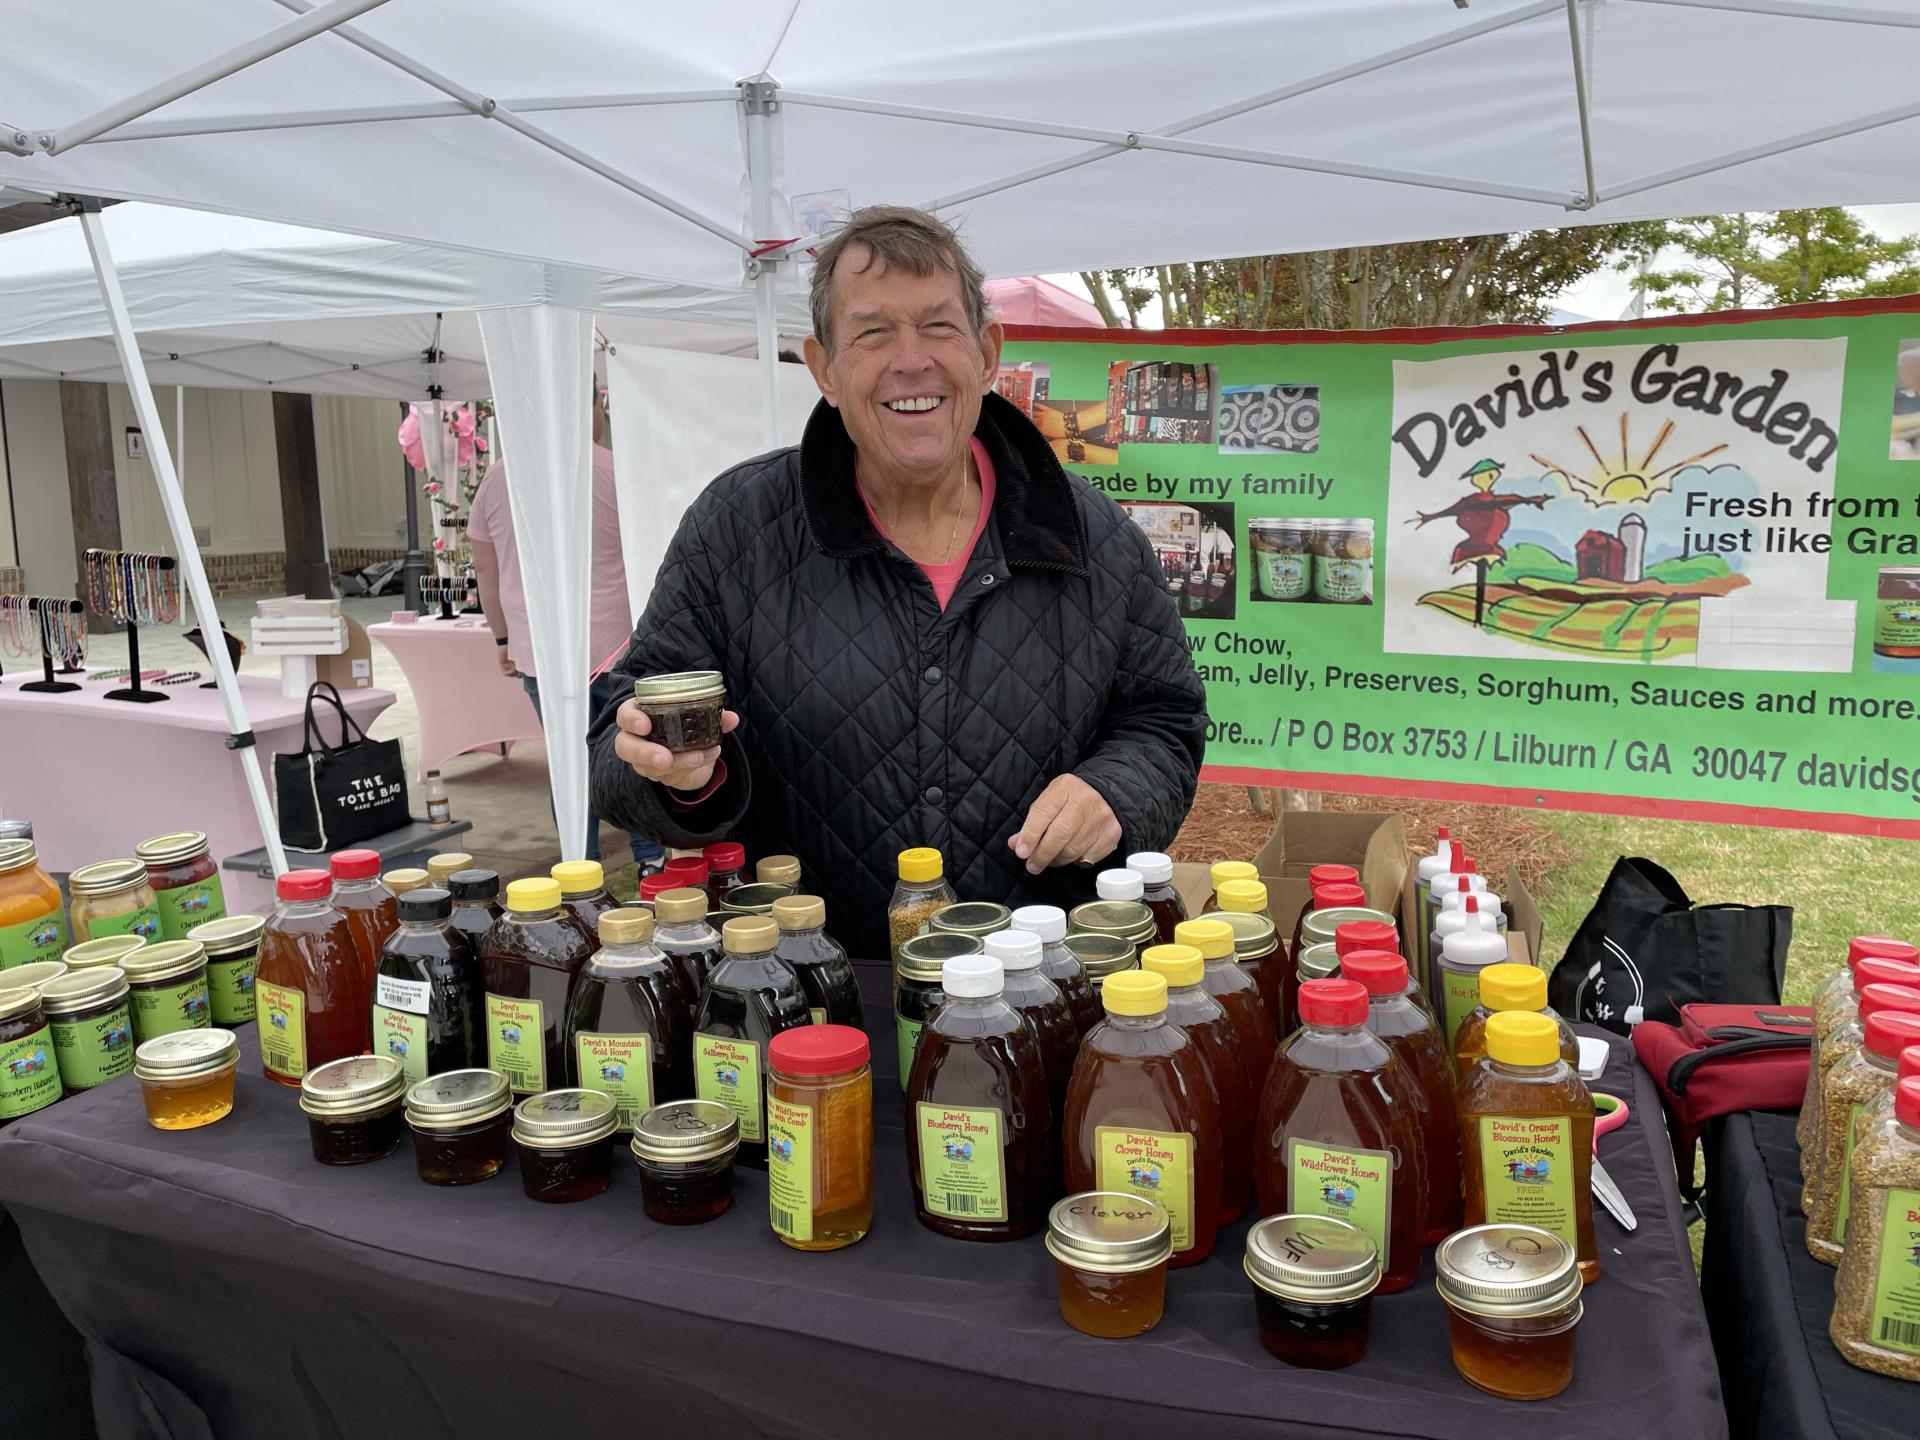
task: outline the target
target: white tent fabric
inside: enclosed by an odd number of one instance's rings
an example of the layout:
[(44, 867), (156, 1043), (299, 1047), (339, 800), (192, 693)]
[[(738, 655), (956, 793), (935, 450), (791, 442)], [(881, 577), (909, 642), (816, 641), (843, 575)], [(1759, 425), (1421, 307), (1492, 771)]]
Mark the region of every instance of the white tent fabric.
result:
[(549, 305), (482, 312), (480, 322), (490, 369), (503, 455), (509, 456), (508, 491), (529, 613), (555, 815), (563, 859), (583, 859), (587, 828), (587, 759), (585, 745), (590, 636), (592, 476), (591, 423), (593, 316), (585, 312)]
[[(602, 0), (465, 0), (456, 13), (406, 0), (90, 0), (9, 0), (0, 63), (0, 145), (0, 183), (178, 203), (719, 286), (740, 284), (744, 255), (794, 235), (801, 196), (930, 204), (959, 219), (987, 273), (1012, 274), (1154, 263), (1653, 216), (1919, 198), (1920, 12), (1909, 0), (1239, 0), (1193, 7), (1140, 0), (1036, 8), (1025, 0), (976, 0), (963, 18), (940, 6), (895, 6), (880, 20), (867, 0), (713, 0), (694, 6), (611, 5)], [(748, 113), (765, 114), (765, 161), (751, 168)]]
[[(281, 388), (303, 392), (421, 400), (436, 376), (446, 395), (462, 399), (485, 395), (489, 386), (475, 311), (554, 302), (598, 314), (626, 316), (639, 344), (731, 354), (753, 354), (754, 305), (748, 294), (631, 277), (593, 274), (570, 267), (316, 230), (165, 206), (128, 203), (101, 212), (153, 383), (218, 388)], [(118, 380), (122, 375), (78, 220), (70, 218), (0, 236), (0, 377)], [(804, 333), (808, 322), (801, 300), (785, 299), (778, 320), (786, 333)], [(442, 355), (436, 370), (426, 356), (437, 340)]]
[[(644, 336), (644, 328), (627, 321), (605, 320), (601, 327), (612, 343), (606, 357), (626, 578), (636, 623), (681, 516), (703, 488), (726, 469), (764, 450), (760, 381), (754, 361), (719, 355), (692, 355), (629, 342), (629, 331)], [(805, 365), (783, 364), (775, 367), (779, 396), (779, 444), (797, 444), (820, 393)]]

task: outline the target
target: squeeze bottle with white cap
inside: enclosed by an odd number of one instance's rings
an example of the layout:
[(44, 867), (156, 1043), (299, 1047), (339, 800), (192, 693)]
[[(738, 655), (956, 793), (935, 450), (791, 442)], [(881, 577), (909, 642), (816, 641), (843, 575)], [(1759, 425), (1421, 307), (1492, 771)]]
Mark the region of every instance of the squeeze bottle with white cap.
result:
[[(1417, 927), (1422, 938), (1431, 928), (1433, 907), (1430, 901), (1429, 890), (1433, 881), (1437, 876), (1450, 870), (1454, 853), (1460, 848), (1451, 838), (1448, 827), (1443, 825), (1436, 829), (1436, 843), (1433, 852), (1420, 858), (1415, 867), (1415, 891), (1417, 910)], [(1416, 937), (1416, 944), (1422, 944), (1424, 939)]]
[(1126, 868), (1117, 868), (1100, 872), (1096, 879), (1096, 889), (1099, 900), (1142, 900), (1144, 891), (1143, 877), (1137, 872)]
[(1067, 916), (1061, 908), (1048, 905), (1032, 905), (1018, 908), (1012, 912), (1012, 928), (1036, 935), (1042, 941), (1040, 971), (1059, 988), (1074, 1019), (1078, 1035), (1082, 1037), (1102, 1018), (1099, 1003), (1082, 961), (1063, 943), (1067, 932)]
[(1440, 962), (1440, 985), (1436, 995), (1435, 1013), (1442, 1020), (1442, 1030), (1450, 1055), (1454, 1054), (1460, 1024), (1479, 1004), (1479, 975), (1485, 967), (1508, 960), (1507, 944), (1497, 931), (1490, 916), (1479, 914), (1477, 895), (1466, 898), (1464, 928), (1444, 938)]
[(1030, 1025), (1040, 1048), (1054, 1115), (1061, 1114), (1081, 1035), (1064, 995), (1041, 971), (1042, 941), (1032, 932), (1007, 929), (985, 937), (984, 954), (1000, 963), (1004, 970), (1003, 997)]
[(986, 955), (962, 955), (944, 961), (940, 983), (945, 999), (921, 1032), (905, 1095), (909, 1166), (919, 1221), (935, 1233), (966, 1240), (1015, 1240), (1042, 1228), (1055, 1194), (1059, 1154), (1042, 1057), (1031, 1027), (1004, 997), (1001, 962)]
[(1474, 884), (1479, 878), (1473, 873), (1447, 877), (1456, 880), (1458, 888), (1443, 894), (1434, 913), (1432, 929), (1428, 937), (1428, 949), (1430, 956), (1428, 981), (1430, 993), (1439, 985), (1439, 970), (1438, 961), (1444, 938), (1464, 928), (1465, 900), (1470, 897), (1477, 898), (1479, 913), (1484, 917), (1491, 917), (1498, 932), (1504, 935), (1508, 927), (1501, 897), (1484, 888), (1484, 881)]
[(1171, 943), (1174, 925), (1189, 917), (1185, 902), (1173, 882), (1173, 863), (1170, 857), (1161, 852), (1137, 852), (1126, 857), (1126, 867), (1141, 875), (1144, 887), (1142, 901), (1147, 904), (1155, 919), (1157, 944)]

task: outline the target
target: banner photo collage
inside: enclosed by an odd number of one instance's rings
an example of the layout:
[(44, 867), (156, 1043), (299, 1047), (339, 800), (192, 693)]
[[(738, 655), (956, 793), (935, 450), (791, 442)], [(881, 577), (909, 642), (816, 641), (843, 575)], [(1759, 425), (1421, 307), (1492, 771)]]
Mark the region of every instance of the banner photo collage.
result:
[(1920, 322), (1920, 301), (1891, 301), (1572, 329), (1314, 334), (1010, 330), (998, 390), (1033, 417), (1063, 464), (1124, 506), (1157, 555), (1210, 698), (1209, 778), (1920, 836), (1920, 462)]

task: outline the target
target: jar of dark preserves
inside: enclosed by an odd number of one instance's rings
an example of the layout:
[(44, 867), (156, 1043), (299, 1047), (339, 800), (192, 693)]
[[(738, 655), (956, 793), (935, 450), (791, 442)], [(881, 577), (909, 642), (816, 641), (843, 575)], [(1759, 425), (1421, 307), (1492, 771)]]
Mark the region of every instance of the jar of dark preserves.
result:
[(28, 988), (0, 989), (0, 1127), (62, 1099), (63, 1090), (52, 1034), (39, 991)]
[(577, 1088), (550, 1091), (525, 1098), (514, 1112), (512, 1135), (518, 1157), (524, 1191), (529, 1198), (546, 1203), (568, 1203), (592, 1198), (609, 1187), (611, 1170), (611, 1140), (618, 1122), (616, 1101), (605, 1093)]
[(650, 739), (676, 753), (719, 746), (722, 736), (722, 714), (726, 697), (724, 679), (719, 671), (690, 671), (642, 677), (634, 681), (634, 698), (653, 724)]
[(1276, 1358), (1298, 1368), (1326, 1370), (1343, 1368), (1361, 1359), (1368, 1347), (1370, 1299), (1381, 1278), (1379, 1249), (1365, 1231), (1341, 1219), (1318, 1215), (1280, 1214), (1258, 1221), (1248, 1232), (1243, 1269), (1253, 1283), (1261, 1345)]
[(324, 1165), (353, 1165), (378, 1160), (394, 1152), (400, 1141), (406, 1076), (400, 1061), (384, 1055), (358, 1055), (331, 1061), (309, 1070), (301, 1080), (300, 1107), (307, 1114), (313, 1156)]
[(51, 1029), (51, 1037), (64, 1095), (73, 1095), (131, 1072), (135, 1060), (129, 1011), (127, 981), (116, 966), (90, 968), (57, 977), (40, 986), (42, 1005)]
[(228, 1027), (255, 1020), (254, 982), (260, 943), (266, 920), (256, 915), (230, 915), (196, 926), (192, 938), (204, 947), (207, 959), (207, 987), (212, 1023)]
[(424, 1183), (454, 1187), (478, 1182), (494, 1176), (505, 1164), (512, 1123), (512, 1097), (507, 1077), (486, 1068), (447, 1071), (412, 1084), (406, 1093), (404, 1115), (412, 1135), (417, 1171)]
[(648, 1217), (660, 1223), (680, 1225), (701, 1223), (723, 1214), (731, 1205), (733, 1164), (739, 1142), (738, 1121), (729, 1108), (714, 1101), (680, 1100), (654, 1107), (636, 1118), (631, 1148), (640, 1178), (643, 1207)]
[[(217, 865), (211, 857), (209, 839), (204, 832), (189, 831), (170, 834), (143, 841), (135, 847), (135, 857), (144, 864), (159, 910), (161, 940), (182, 939), (200, 926), (226, 915), (223, 889)], [(216, 1023), (229, 1023), (216, 1017)]]

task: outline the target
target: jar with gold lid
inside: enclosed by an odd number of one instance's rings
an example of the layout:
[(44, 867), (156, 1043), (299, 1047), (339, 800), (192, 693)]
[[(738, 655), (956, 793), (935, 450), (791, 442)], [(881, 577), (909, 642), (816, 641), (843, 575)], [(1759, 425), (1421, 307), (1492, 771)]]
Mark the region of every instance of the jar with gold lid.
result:
[(1434, 1258), (1439, 1294), (1448, 1307), (1454, 1367), (1471, 1385), (1507, 1400), (1539, 1400), (1560, 1394), (1573, 1380), (1576, 1327), (1582, 1315), (1582, 1280), (1573, 1246), (1552, 1231), (1516, 1223), (1493, 1223), (1458, 1231), (1436, 1247)]
[(800, 862), (797, 857), (782, 854), (764, 857), (757, 862), (755, 868), (755, 879), (760, 883), (784, 885), (795, 893), (799, 892), (802, 871)]
[(920, 1033), (944, 1000), (941, 977), (946, 959), (983, 952), (983, 941), (972, 936), (942, 933), (910, 937), (900, 946), (894, 1002), (899, 1083), (904, 1093), (912, 1070)]
[(71, 946), (62, 954), (61, 959), (69, 971), (117, 965), (124, 957), (145, 947), (147, 943), (146, 938), (136, 935), (115, 935), (87, 941)]
[(1284, 991), (1288, 969), (1279, 953), (1280, 945), (1274, 921), (1262, 911), (1239, 911), (1223, 908), (1212, 913), (1212, 918), (1226, 922), (1234, 934), (1235, 961), (1254, 979), (1277, 1033), (1291, 1033), (1282, 1031), (1284, 1012)]
[(232, 1111), (239, 1054), (237, 1040), (231, 1031), (219, 1028), (175, 1031), (141, 1043), (135, 1051), (133, 1073), (141, 1084), (143, 1103), (150, 1124), (163, 1131), (194, 1129), (216, 1122)]
[(407, 1080), (402, 1063), (386, 1055), (358, 1055), (330, 1061), (305, 1072), (300, 1085), (300, 1106), (308, 1118), (312, 1154), (319, 1163), (331, 1165), (354, 1165), (378, 1160), (392, 1153), (399, 1145)]
[(162, 939), (180, 939), (206, 923), (226, 914), (224, 894), (217, 864), (211, 859), (209, 837), (203, 832), (185, 830), (145, 840), (135, 847), (135, 857), (144, 865), (158, 904)]
[(231, 1027), (255, 1019), (254, 979), (261, 937), (266, 923), (263, 917), (243, 914), (225, 916), (196, 927), (192, 938), (204, 947), (207, 957), (207, 985), (213, 1024)]
[(550, 1091), (524, 1098), (515, 1110), (511, 1135), (517, 1151), (524, 1193), (531, 1199), (547, 1203), (569, 1203), (588, 1199), (605, 1191), (611, 1179), (611, 1139), (618, 1126), (617, 1106), (613, 1097), (597, 1091), (576, 1088)]
[(634, 699), (651, 720), (651, 740), (676, 753), (704, 749), (720, 745), (722, 737), (722, 718), (726, 695), (724, 678), (719, 671), (688, 671), (641, 677), (634, 681)]
[(137, 934), (150, 941), (161, 938), (161, 920), (158, 902), (145, 865), (136, 859), (102, 861), (76, 869), (69, 877), (72, 932), (76, 941), (117, 934)]
[(1075, 1329), (1100, 1338), (1126, 1338), (1146, 1332), (1159, 1323), (1164, 1309), (1167, 1263), (1173, 1250), (1169, 1213), (1157, 1201), (1123, 1192), (1092, 1191), (1068, 1195), (1050, 1210), (1045, 1245), (1055, 1262), (1056, 1286), (1062, 1317)]
[(1335, 1217), (1311, 1214), (1281, 1214), (1261, 1219), (1248, 1231), (1243, 1267), (1254, 1288), (1258, 1328), (1263, 1347), (1274, 1357), (1296, 1368), (1330, 1370), (1352, 1365), (1363, 1357), (1368, 1346), (1371, 1297), (1382, 1279), (1379, 1249), (1364, 1229)]
[(1138, 968), (1138, 949), (1133, 941), (1118, 935), (1082, 931), (1070, 932), (1062, 942), (1071, 954), (1079, 960), (1097, 999), (1107, 978), (1116, 973)]
[(62, 1099), (63, 1089), (51, 1032), (38, 989), (18, 987), (0, 990), (0, 1128)]
[(488, 1069), (450, 1070), (414, 1083), (405, 1094), (404, 1116), (412, 1134), (417, 1173), (425, 1183), (448, 1186), (476, 1183), (496, 1175), (505, 1164), (512, 1121), (513, 1100), (507, 1076)]
[(738, 1120), (731, 1110), (717, 1101), (676, 1100), (655, 1107), (636, 1117), (630, 1149), (639, 1173), (643, 1210), (655, 1222), (676, 1225), (696, 1224), (717, 1218), (731, 1206), (733, 1165), (739, 1144)]
[(40, 865), (35, 844), (30, 838), (0, 839), (0, 973), (24, 963), (57, 959), (70, 943), (67, 919), (58, 885)]
[(1154, 943), (1158, 935), (1158, 925), (1150, 908), (1140, 900), (1113, 899), (1093, 901), (1076, 907), (1068, 914), (1069, 933), (1089, 933), (1115, 935), (1128, 941), (1137, 949)]
[(32, 962), (14, 967), (4, 972), (0, 972), (0, 988), (12, 989), (17, 988), (41, 990), (47, 982), (69, 973), (69, 967), (62, 961), (51, 960)]
[(129, 982), (131, 1016), (136, 1044), (177, 1030), (206, 1028), (212, 1024), (207, 979), (207, 961), (204, 946), (194, 939), (149, 944), (122, 957), (118, 965)]
[(770, 916), (775, 902), (791, 897), (794, 891), (784, 884), (757, 883), (736, 885), (722, 894), (719, 911), (727, 915)]
[(1011, 924), (1011, 909), (995, 902), (964, 901), (946, 905), (933, 913), (927, 921), (928, 933), (956, 934), (982, 940), (987, 936), (1009, 928)]
[(73, 1095), (130, 1072), (134, 1064), (134, 1046), (129, 1010), (129, 987), (118, 967), (95, 967), (54, 977), (41, 987), (42, 1003), (50, 1028), (64, 1095)]

